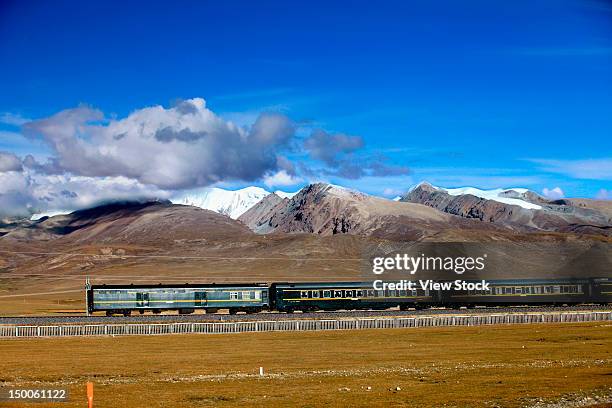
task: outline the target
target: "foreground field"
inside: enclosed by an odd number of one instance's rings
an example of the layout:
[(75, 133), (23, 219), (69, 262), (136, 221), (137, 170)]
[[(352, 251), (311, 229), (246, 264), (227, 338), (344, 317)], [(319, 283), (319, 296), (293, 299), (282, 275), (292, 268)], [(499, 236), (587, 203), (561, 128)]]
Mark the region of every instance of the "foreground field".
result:
[[(71, 395), (71, 402), (59, 404), (30, 404), (36, 407), (50, 406), (79, 407), (85, 405), (84, 385), (87, 380), (95, 382), (95, 407), (313, 406), (494, 407), (542, 406), (543, 402), (560, 402), (563, 398), (582, 401), (583, 406), (607, 406), (585, 398), (597, 396), (612, 396), (612, 327), (608, 322), (580, 324), (434, 328), (292, 333), (269, 333), (222, 335), (184, 335), (149, 337), (119, 337), (18, 340), (0, 340), (0, 387), (67, 387)], [(257, 375), (260, 365), (266, 370), (264, 378)]]

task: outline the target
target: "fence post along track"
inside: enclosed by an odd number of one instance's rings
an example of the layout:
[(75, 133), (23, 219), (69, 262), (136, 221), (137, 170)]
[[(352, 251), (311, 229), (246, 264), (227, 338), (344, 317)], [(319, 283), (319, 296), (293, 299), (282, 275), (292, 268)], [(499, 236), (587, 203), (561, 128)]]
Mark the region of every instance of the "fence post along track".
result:
[(436, 327), (550, 323), (570, 323), (604, 321), (612, 321), (612, 311), (595, 312), (530, 313), (475, 315), (458, 315), (376, 318), (319, 319), (265, 320), (258, 321), (193, 323), (146, 323), (62, 325), (0, 325), (0, 337), (11, 338), (98, 336), (151, 335), (184, 334), (213, 334), (288, 331), (318, 331)]

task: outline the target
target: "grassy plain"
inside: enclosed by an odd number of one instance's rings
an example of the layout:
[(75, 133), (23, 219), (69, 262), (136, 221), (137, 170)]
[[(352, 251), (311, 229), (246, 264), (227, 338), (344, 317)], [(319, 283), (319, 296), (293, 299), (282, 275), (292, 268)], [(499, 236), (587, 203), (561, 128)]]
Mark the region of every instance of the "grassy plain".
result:
[[(323, 406), (486, 407), (515, 407), (532, 406), (540, 402), (559, 402), (563, 397), (574, 400), (596, 395), (612, 396), (612, 326), (607, 322), (580, 324), (492, 326), (291, 333), (256, 333), (217, 335), (192, 335), (0, 340), (0, 387), (24, 387), (69, 388), (71, 402), (59, 404), (30, 404), (35, 407), (80, 407), (85, 405), (85, 382), (95, 382), (95, 407), (171, 407), (290, 406), (313, 407)], [(263, 366), (266, 374), (261, 378), (257, 370)], [(607, 406), (593, 402), (582, 406)]]

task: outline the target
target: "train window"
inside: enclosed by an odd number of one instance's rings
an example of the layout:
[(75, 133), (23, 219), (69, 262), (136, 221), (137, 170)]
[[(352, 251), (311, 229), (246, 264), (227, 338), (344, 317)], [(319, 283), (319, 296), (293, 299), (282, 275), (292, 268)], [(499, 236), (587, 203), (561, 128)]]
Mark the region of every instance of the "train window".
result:
[(359, 299), (360, 298), (364, 297), (364, 291), (360, 289), (358, 291), (357, 289), (356, 295)]
[(541, 287), (540, 286), (536, 286), (535, 288), (534, 286), (534, 290), (535, 294), (539, 294), (542, 293)]
[(521, 287), (517, 287), (516, 290), (516, 294), (522, 294), (523, 292), (523, 288)]
[(346, 290), (346, 297), (350, 298), (354, 298), (355, 296), (355, 291), (353, 290)]
[(334, 290), (334, 295), (333, 297), (337, 298), (341, 298), (342, 296), (342, 291), (340, 290)]
[(324, 290), (323, 293), (323, 297), (326, 298), (331, 298), (331, 290)]
[(258, 300), (261, 299), (261, 291), (257, 291), (253, 292), (253, 298)]
[(307, 298), (309, 298), (309, 291), (300, 291), (300, 297), (304, 299)]
[(238, 292), (230, 292), (230, 300), (235, 300), (239, 299), (238, 294)]
[(553, 292), (556, 293), (560, 293), (560, 286), (557, 285), (553, 287)]
[(242, 299), (248, 300), (251, 299), (251, 292), (247, 291), (243, 291), (245, 292), (242, 292)]
[(494, 288), (495, 294), (499, 295), (502, 294), (502, 288), (498, 287), (496, 287)]

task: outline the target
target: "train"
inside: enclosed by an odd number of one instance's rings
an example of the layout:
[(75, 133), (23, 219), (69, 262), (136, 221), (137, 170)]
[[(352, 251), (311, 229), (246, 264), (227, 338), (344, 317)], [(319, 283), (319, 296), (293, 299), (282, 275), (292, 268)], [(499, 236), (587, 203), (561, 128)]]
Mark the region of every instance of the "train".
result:
[(461, 307), (494, 306), (545, 305), (612, 304), (612, 278), (590, 278), (586, 279), (533, 279), (489, 280), (486, 289), (467, 289), (455, 290), (432, 289), (416, 286), (411, 289), (377, 289), (373, 282), (331, 282), (214, 284), (94, 285), (86, 284), (87, 313), (104, 312), (108, 315), (121, 315), (128, 316), (134, 313), (176, 311), (180, 314), (189, 314), (199, 310), (209, 313), (215, 313), (222, 309), (234, 314), (239, 312), (252, 313), (275, 311), (284, 313), (347, 310), (382, 310), (398, 307), (402, 310), (440, 307), (457, 308)]

